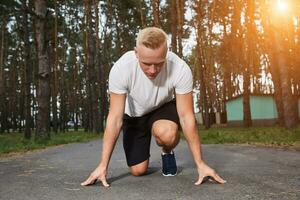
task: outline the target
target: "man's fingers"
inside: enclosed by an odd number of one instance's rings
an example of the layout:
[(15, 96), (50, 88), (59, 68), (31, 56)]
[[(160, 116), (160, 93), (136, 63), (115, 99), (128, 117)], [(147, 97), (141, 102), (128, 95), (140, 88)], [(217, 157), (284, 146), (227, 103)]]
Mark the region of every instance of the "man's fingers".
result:
[(82, 186), (86, 186), (94, 184), (98, 181), (96, 180), (100, 180), (101, 181), (103, 186), (105, 187), (109, 187), (110, 185), (107, 183), (106, 178), (100, 178), (102, 179), (96, 178), (97, 177), (91, 175), (87, 180), (81, 183)]
[(218, 174), (214, 174), (212, 177), (208, 176), (204, 177), (199, 177), (198, 181), (194, 183), (196, 184), (194, 185), (199, 185), (209, 180), (209, 181), (213, 181), (213, 179), (217, 182), (222, 184), (226, 183), (226, 180), (222, 179)]
[(110, 186), (107, 182), (106, 179), (102, 179), (101, 181), (103, 186), (105, 187), (109, 187)]
[(196, 184), (194, 185), (200, 185), (202, 182), (204, 177), (200, 176), (202, 177), (199, 177), (198, 181), (194, 183)]
[(96, 179), (91, 176), (87, 179), (87, 180), (81, 183), (82, 186), (86, 186), (92, 184), (93, 184), (98, 180)]
[(215, 173), (213, 177), (215, 180), (216, 181), (219, 183), (223, 184), (226, 183), (226, 180), (222, 179), (219, 175)]

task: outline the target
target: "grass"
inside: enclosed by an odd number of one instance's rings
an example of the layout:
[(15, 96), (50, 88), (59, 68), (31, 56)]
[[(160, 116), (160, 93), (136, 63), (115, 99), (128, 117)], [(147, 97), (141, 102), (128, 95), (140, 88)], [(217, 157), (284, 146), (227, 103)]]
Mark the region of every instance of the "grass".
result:
[(3, 156), (8, 153), (13, 152), (23, 152), (36, 149), (42, 149), (50, 146), (54, 146), (64, 144), (78, 142), (84, 142), (96, 139), (101, 137), (101, 134), (97, 134), (87, 133), (83, 131), (70, 131), (63, 133), (51, 134), (51, 138), (47, 143), (43, 144), (39, 144), (34, 142), (34, 139), (30, 140), (25, 140), (22, 133), (10, 133), (0, 134), (0, 156)]
[[(296, 128), (291, 130), (287, 130), (281, 127), (255, 127), (245, 128), (219, 127), (214, 126), (206, 131), (203, 127), (199, 127), (199, 131), (201, 139), (202, 144), (250, 144), (267, 146), (278, 147), (285, 147), (300, 150), (300, 125)], [(33, 139), (31, 140), (23, 140), (23, 133), (10, 133), (0, 134), (0, 157), (6, 155), (11, 152), (23, 152), (32, 150), (37, 149), (42, 149), (50, 146), (54, 146), (64, 144), (78, 142), (84, 142), (96, 139), (102, 136), (98, 134), (87, 133), (83, 131), (70, 131), (65, 133), (51, 134), (51, 139), (45, 144), (39, 144), (35, 143)]]
[(281, 127), (273, 126), (275, 127), (252, 127), (248, 128), (234, 127), (213, 127), (207, 130), (202, 127), (199, 128), (200, 137), (203, 144), (224, 144), (228, 143), (247, 144), (251, 144), (268, 146), (283, 147), (290, 147), (300, 149), (300, 126), (291, 130), (286, 129)]

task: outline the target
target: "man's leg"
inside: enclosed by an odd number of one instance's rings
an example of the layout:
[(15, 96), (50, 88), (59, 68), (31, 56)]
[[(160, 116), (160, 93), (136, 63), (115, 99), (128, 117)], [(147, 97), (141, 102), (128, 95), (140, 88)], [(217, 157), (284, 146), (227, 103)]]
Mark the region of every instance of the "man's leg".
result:
[[(162, 151), (165, 153), (170, 153), (173, 148), (175, 148), (178, 143), (180, 138), (179, 135), (178, 130), (178, 126), (175, 122), (168, 120), (158, 120), (153, 123), (152, 130), (152, 134), (155, 138), (156, 141), (158, 145), (162, 147)], [(133, 166), (130, 166), (130, 172), (135, 176), (140, 176), (146, 173), (149, 163), (149, 159), (148, 159), (143, 162)]]
[[(124, 133), (124, 148), (126, 155), (128, 165), (131, 173), (135, 176), (139, 176), (145, 174), (148, 168), (149, 163), (151, 134), (153, 135), (158, 145), (162, 147), (162, 151), (167, 154), (171, 153), (172, 149), (178, 144), (180, 138), (179, 136), (178, 129), (179, 119), (177, 114), (175, 100), (167, 103), (149, 115), (144, 117), (131, 118), (127, 116), (124, 117), (123, 129)], [(176, 162), (173, 153), (172, 155), (173, 165), (171, 168), (175, 166), (177, 172)], [(169, 158), (171, 156), (166, 156)]]
[(132, 175), (136, 176), (140, 176), (146, 173), (148, 167), (150, 154), (151, 132), (150, 128), (147, 125), (148, 116), (138, 117), (129, 117), (128, 115), (124, 115), (123, 122), (123, 145), (125, 152), (127, 164)]
[(170, 120), (161, 119), (154, 122), (152, 128), (152, 133), (155, 138), (158, 145), (162, 147), (162, 174), (165, 176), (175, 176), (177, 173), (177, 166), (175, 157), (173, 149), (174, 149), (179, 142), (180, 138), (178, 131), (178, 124)]
[(153, 135), (155, 139), (157, 144), (162, 147), (162, 152), (165, 153), (170, 153), (176, 146), (179, 142), (180, 138), (178, 131), (178, 126), (175, 122), (168, 120), (161, 119), (154, 122), (152, 126), (152, 135)]
[(144, 161), (143, 162), (129, 167), (131, 174), (135, 176), (140, 176), (145, 174), (148, 168), (149, 163), (149, 159), (148, 159)]

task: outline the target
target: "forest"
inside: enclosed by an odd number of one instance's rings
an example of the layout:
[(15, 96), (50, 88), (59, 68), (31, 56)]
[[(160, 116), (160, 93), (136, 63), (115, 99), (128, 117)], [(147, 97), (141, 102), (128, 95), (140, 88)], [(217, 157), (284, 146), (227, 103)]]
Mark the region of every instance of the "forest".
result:
[(106, 117), (108, 113), (109, 97), (107, 92), (108, 74), (115, 61), (125, 52), (134, 48), (136, 34), (144, 27), (152, 26), (161, 27), (169, 35), (169, 49), (185, 60), (193, 70), (195, 105), (203, 115), (205, 128), (212, 126), (209, 115), (216, 112), (225, 113), (227, 100), (240, 95), (243, 97), (243, 125), (247, 127), (252, 126), (250, 107), (250, 94), (272, 95), (275, 99), (279, 125), (288, 128), (294, 128), (298, 122), (298, 109), (297, 100), (300, 95), (300, 0), (124, 0), (120, 1), (114, 0), (0, 0), (0, 133), (15, 131), (24, 132), (24, 138), (30, 139), (34, 133), (37, 140), (44, 140), (50, 138), (50, 132), (65, 132), (68, 128), (68, 123), (73, 122), (75, 130), (80, 127), (86, 131), (100, 133), (104, 130)]

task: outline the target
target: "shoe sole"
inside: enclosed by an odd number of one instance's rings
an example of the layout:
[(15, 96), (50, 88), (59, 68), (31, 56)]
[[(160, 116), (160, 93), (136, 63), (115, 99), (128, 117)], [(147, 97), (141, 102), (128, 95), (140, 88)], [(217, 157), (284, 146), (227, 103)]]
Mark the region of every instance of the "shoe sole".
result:
[(168, 177), (176, 176), (177, 174), (178, 173), (174, 174), (164, 174), (162, 173), (163, 176)]

